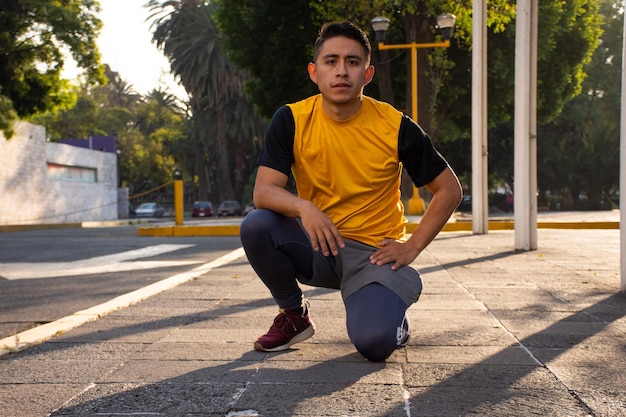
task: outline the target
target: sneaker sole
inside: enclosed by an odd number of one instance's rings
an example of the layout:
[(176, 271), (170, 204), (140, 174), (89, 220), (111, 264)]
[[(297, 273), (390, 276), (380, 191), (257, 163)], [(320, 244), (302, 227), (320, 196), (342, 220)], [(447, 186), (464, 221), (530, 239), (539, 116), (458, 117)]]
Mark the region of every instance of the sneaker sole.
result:
[(310, 338), (314, 335), (315, 331), (315, 326), (312, 322), (310, 326), (302, 332), (297, 335), (293, 338), (287, 343), (273, 348), (267, 348), (263, 347), (259, 342), (255, 342), (254, 349), (258, 351), (273, 352), (288, 350), (292, 345), (301, 342)]

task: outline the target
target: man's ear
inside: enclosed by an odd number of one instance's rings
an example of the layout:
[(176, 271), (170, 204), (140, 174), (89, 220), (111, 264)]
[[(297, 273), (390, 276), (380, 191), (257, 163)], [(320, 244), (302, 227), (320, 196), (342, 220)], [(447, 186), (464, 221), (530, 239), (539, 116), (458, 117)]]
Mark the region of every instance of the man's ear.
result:
[(312, 62), (310, 62), (307, 67), (307, 70), (310, 78), (316, 85), (317, 83), (316, 65)]
[(369, 66), (366, 70), (365, 75), (364, 86), (369, 84), (372, 80), (374, 76), (375, 72), (375, 69), (373, 65), (369, 65)]

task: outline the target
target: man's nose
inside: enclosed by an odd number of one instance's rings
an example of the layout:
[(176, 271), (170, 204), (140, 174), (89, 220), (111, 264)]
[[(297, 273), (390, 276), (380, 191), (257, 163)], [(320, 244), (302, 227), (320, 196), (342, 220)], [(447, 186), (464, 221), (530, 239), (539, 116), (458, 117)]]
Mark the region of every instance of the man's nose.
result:
[(347, 75), (347, 63), (342, 61), (338, 63), (337, 66), (336, 73), (337, 71), (337, 76), (343, 77)]

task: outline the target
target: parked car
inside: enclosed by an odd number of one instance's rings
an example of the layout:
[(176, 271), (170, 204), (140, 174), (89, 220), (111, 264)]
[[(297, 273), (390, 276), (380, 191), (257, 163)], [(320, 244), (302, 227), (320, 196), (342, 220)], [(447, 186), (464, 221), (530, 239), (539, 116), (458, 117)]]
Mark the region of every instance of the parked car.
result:
[(253, 202), (251, 202), (244, 208), (243, 212), (243, 216), (246, 216), (248, 213), (256, 208)]
[(237, 201), (231, 200), (226, 200), (228, 201), (223, 201), (220, 205), (217, 210), (217, 216), (241, 216), (242, 212), (241, 205)]
[(214, 214), (214, 210), (211, 202), (207, 201), (195, 201), (192, 207), (192, 217), (212, 217)]
[(153, 202), (147, 202), (143, 203), (135, 209), (135, 217), (153, 217), (158, 218), (163, 217), (164, 213), (164, 208), (161, 204)]

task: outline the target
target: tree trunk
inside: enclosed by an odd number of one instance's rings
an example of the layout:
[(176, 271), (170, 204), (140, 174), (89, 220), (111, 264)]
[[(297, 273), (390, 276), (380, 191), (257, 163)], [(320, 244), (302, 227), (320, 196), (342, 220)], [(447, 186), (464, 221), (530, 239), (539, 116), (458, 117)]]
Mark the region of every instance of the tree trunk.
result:
[(216, 180), (220, 201), (229, 200), (234, 199), (234, 190), (233, 190), (231, 173), (229, 165), (228, 152), (228, 146), (223, 126), (223, 110), (219, 108), (216, 109), (217, 115), (217, 128), (216, 143), (217, 147), (215, 155), (216, 165)]
[(390, 54), (388, 50), (379, 50), (378, 53), (372, 53), (372, 62), (376, 70), (376, 77), (378, 81), (379, 93), (380, 99), (394, 106), (394, 99), (391, 75), (391, 65)]

